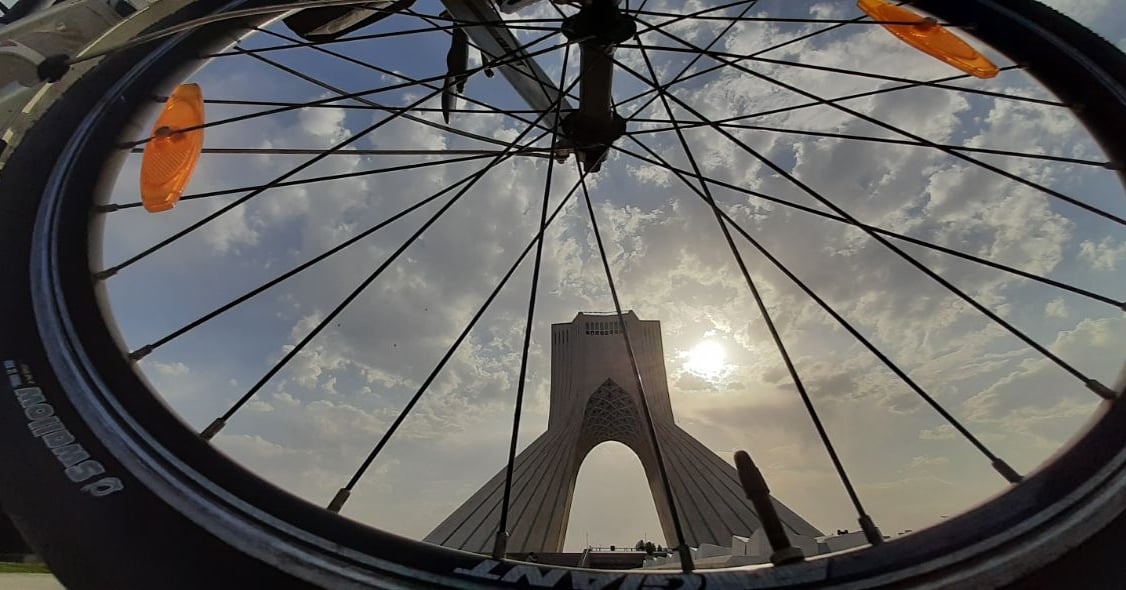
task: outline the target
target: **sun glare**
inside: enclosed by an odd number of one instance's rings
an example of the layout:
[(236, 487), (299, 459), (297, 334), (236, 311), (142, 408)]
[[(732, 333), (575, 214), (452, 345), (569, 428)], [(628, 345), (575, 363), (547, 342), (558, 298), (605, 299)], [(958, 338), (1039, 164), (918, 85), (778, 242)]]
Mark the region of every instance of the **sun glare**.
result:
[(704, 340), (691, 349), (686, 355), (685, 369), (691, 373), (709, 380), (716, 379), (722, 376), (727, 371), (726, 352), (722, 344), (712, 340)]

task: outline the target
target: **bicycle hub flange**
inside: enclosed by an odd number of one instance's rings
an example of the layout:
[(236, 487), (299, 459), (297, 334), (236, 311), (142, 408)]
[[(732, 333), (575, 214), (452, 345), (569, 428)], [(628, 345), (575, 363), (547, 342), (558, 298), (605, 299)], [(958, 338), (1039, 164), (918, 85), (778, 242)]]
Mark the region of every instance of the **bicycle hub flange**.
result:
[(611, 145), (625, 133), (626, 121), (614, 112), (612, 101), (612, 85), (614, 65), (612, 57), (615, 47), (636, 34), (636, 21), (618, 9), (616, 0), (594, 0), (585, 4), (581, 10), (564, 21), (561, 31), (564, 36), (579, 44), (581, 53), (579, 108), (566, 116), (562, 122), (562, 133), (571, 144), (582, 167), (591, 172), (597, 172)]

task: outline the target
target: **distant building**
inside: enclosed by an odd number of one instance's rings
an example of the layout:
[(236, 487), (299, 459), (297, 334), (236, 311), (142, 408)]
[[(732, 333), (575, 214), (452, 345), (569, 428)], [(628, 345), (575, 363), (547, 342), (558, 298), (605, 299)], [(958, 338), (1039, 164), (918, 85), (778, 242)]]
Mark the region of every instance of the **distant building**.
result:
[[(575, 485), (580, 466), (591, 449), (606, 441), (620, 442), (635, 452), (643, 465), (667, 544), (676, 545), (676, 536), (643, 413), (639, 391), (616, 314), (579, 314), (569, 323), (552, 325), (551, 400), (548, 430), (529, 445), (515, 460), (509, 527), (508, 552), (562, 552)], [(735, 469), (675, 424), (669, 397), (659, 321), (639, 320), (632, 311), (623, 314), (668, 474), (687, 543), (695, 548), (707, 544), (727, 546), (733, 536), (749, 537), (761, 526), (754, 508), (744, 495)], [(476, 552), (491, 552), (499, 524), (505, 474), (503, 469), (424, 538), (428, 542)], [(788, 533), (809, 538), (822, 537), (821, 532), (775, 499), (775, 505)]]
[[(771, 563), (773, 549), (761, 528), (749, 537), (732, 535), (730, 545), (704, 544), (692, 549), (693, 561), (697, 567), (730, 567)], [(803, 555), (810, 557), (868, 545), (865, 535), (862, 531), (850, 532), (837, 530), (837, 535), (820, 538), (794, 534), (788, 534), (791, 545), (802, 550)], [(645, 559), (642, 567), (658, 569), (680, 569), (680, 559), (676, 554), (650, 556)]]

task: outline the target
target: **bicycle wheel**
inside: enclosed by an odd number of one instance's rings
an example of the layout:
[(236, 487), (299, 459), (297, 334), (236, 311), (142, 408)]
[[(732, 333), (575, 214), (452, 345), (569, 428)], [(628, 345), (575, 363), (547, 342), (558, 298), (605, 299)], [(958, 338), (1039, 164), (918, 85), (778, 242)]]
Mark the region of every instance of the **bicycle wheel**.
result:
[[(441, 59), (455, 19), (423, 1), (358, 33), (376, 44), (360, 57), (323, 43), (276, 42), (285, 31), (255, 16), (207, 24), (151, 44), (114, 52), (72, 84), (10, 151), (0, 177), (5, 328), (0, 347), (11, 392), (0, 405), (4, 508), (67, 587), (527, 587), (947, 587), (1055, 584), (1082, 570), (1089, 584), (1112, 586), (1121, 571), (1112, 550), (1126, 534), (1122, 384), (1103, 377), (1123, 302), (1105, 293), (1119, 254), (1121, 188), (1116, 175), (1126, 149), (1126, 62), (1114, 47), (1060, 14), (1029, 0), (911, 3), (945, 23), (971, 31), (1005, 72), (995, 82), (970, 83), (896, 41), (844, 2), (829, 8), (765, 0), (685, 7), (626, 5), (639, 35), (618, 40), (612, 63), (616, 111), (627, 123), (621, 137), (590, 139), (571, 129), (565, 146), (551, 133), (564, 107), (530, 108), (497, 79), (487, 84), (483, 66), (499, 69), (509, 55), (489, 57), (471, 73), (465, 109), (438, 108), (443, 88), (459, 84)], [(685, 571), (594, 572), (494, 558), (411, 540), (339, 515), (360, 480), (429, 389), (456, 390), (440, 373), (499, 295), (520, 321), (488, 316), (517, 336), (546, 314), (525, 312), (540, 283), (565, 306), (642, 304), (671, 318), (679, 308), (655, 295), (675, 274), (640, 275), (633, 264), (644, 257), (683, 256), (694, 280), (725, 295), (722, 304), (690, 290), (671, 293), (729, 318), (732, 338), (775, 360), (756, 367), (817, 424), (804, 435), (829, 449), (826, 471), (848, 490), (838, 502), (863, 522), (879, 516), (843, 468), (867, 470), (863, 449), (839, 445), (828, 386), (803, 386), (800, 370), (816, 371), (816, 359), (868, 359), (843, 378), (849, 391), (888, 391), (875, 372), (903, 381), (903, 392), (868, 400), (894, 415), (925, 411), (950, 423), (928, 431), (933, 438), (967, 437), (966, 456), (997, 478), (999, 495), (925, 530), (859, 550), (780, 567)], [(170, 213), (147, 217), (130, 191), (152, 114), (175, 83), (209, 77), (269, 95), (211, 99), (207, 131), (236, 147), (207, 147), (195, 187)], [(284, 491), (219, 451), (230, 429), (252, 440), (260, 425), (244, 417), (257, 406), (276, 416), (288, 399), (326, 423), (318, 435), (350, 429), (373, 451), (354, 455), (353, 440), (330, 441), (355, 473), (331, 501), (311, 502), (324, 489)], [(1089, 426), (1033, 473), (1020, 475), (991, 446), (1018, 454), (1023, 440), (977, 437), (960, 423), (996, 430), (1010, 427), (997, 384), (973, 382), (1014, 363), (1027, 369), (1014, 388), (1050, 369), (1087, 398), (1060, 395), (1064, 425), (1092, 415)], [(566, 95), (593, 71), (559, 29), (576, 7), (541, 7), (507, 21)], [(286, 363), (338, 358), (316, 336), (358, 319), (344, 313), (387, 268), (401, 280), (381, 290), (373, 303), (411, 305), (368, 315), (386, 320), (338, 339), (391, 365), (344, 359), (305, 367), (322, 399), (297, 399), (286, 389), (262, 389), (278, 378), (301, 384)], [(374, 174), (379, 169), (379, 201), (349, 200), (326, 221), (319, 201), (288, 210), (258, 195)], [(278, 301), (334, 290), (330, 307), (260, 308), (239, 306), (377, 231), (374, 242)], [(460, 366), (479, 381), (525, 391), (525, 367), (546, 380), (527, 338), (510, 350), (469, 357)], [(148, 384), (190, 371), (179, 359), (189, 352), (233, 390), (202, 400)], [(319, 146), (257, 142), (271, 118), (299, 112)], [(151, 27), (157, 30), (200, 16), (271, 5), (263, 0), (196, 1)], [(491, 397), (445, 397), (425, 441), (456, 416), (496, 410)], [(390, 414), (359, 413), (330, 393), (383, 386)], [(832, 268), (860, 258), (866, 273), (817, 282), (797, 262), (824, 256)], [(427, 234), (448, 210), (477, 195), (458, 227), (481, 220), (468, 234)], [(975, 345), (963, 323), (983, 321), (990, 339), (1002, 336), (1028, 347), (1022, 354)], [(632, 223), (659, 229), (676, 220), (684, 241), (614, 237)], [(335, 239), (296, 246), (295, 216), (317, 219)], [(609, 222), (615, 233), (569, 226), (540, 256), (549, 224), (560, 219)], [(690, 483), (663, 486), (674, 516), (705, 493)], [(501, 289), (535, 250), (531, 292)], [(816, 346), (801, 339), (803, 314), (827, 312)], [(258, 75), (253, 66), (304, 80), (303, 97)], [(969, 197), (944, 201), (942, 186), (974, 191), (985, 205), (964, 216)], [(826, 243), (800, 216), (851, 228)], [(909, 348), (961, 363), (913, 364), (901, 355)], [(667, 533), (670, 546), (703, 536), (678, 521)], [(1047, 297), (1005, 298), (1015, 284), (1055, 290)], [(500, 357), (523, 367), (508, 382), (491, 374)], [(380, 76), (382, 86), (356, 93), (357, 70)], [(818, 191), (818, 168), (833, 172), (834, 200)], [(378, 168), (330, 167), (333, 158), (367, 158)], [(430, 217), (407, 228), (389, 224), (424, 208)], [(1085, 338), (1102, 345), (1065, 358), (1070, 342)], [(898, 316), (844, 317), (867, 307), (887, 307)], [(387, 112), (352, 131), (343, 118)], [(829, 57), (871, 57), (871, 71)], [(551, 266), (552, 258), (587, 257), (589, 265)], [(1021, 128), (1053, 133), (1030, 147)], [(509, 415), (474, 432), (508, 431)], [(929, 348), (956, 328), (964, 331), (946, 348)], [(1051, 452), (1033, 451), (1016, 466), (1030, 467)], [(188, 256), (211, 247), (226, 263)], [(596, 212), (590, 194), (621, 204)], [(922, 331), (920, 321), (945, 314), (951, 319)], [(479, 348), (502, 347), (497, 336), (471, 342)], [(793, 342), (806, 342), (806, 357), (791, 356)], [(962, 403), (959, 416), (943, 408), (946, 398)], [(982, 143), (1012, 129), (1006, 145)], [(571, 196), (586, 205), (560, 215)], [(199, 241), (217, 219), (226, 229)], [(343, 95), (358, 101), (331, 111)], [(1027, 255), (1029, 243), (1053, 246)], [(376, 130), (370, 149), (357, 142)], [(176, 348), (197, 333), (195, 348)]]

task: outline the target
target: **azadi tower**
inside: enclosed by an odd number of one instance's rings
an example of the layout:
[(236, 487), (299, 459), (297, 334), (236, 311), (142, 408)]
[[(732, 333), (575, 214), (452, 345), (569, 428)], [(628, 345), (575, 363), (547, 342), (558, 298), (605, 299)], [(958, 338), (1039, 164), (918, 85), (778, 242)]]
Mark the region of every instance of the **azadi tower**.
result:
[[(578, 471), (589, 451), (602, 442), (617, 441), (635, 451), (643, 466), (667, 543), (675, 546), (676, 535), (644, 420), (640, 397), (616, 314), (579, 314), (569, 323), (552, 325), (551, 397), (548, 429), (515, 458), (507, 552), (560, 552), (563, 548)], [(732, 535), (750, 536), (760, 525), (755, 511), (741, 489), (736, 469), (675, 424), (669, 397), (659, 321), (642, 321), (631, 311), (624, 314), (679, 515), (689, 546), (707, 543), (728, 546)], [(428, 542), (480, 553), (491, 552), (499, 524), (505, 474), (503, 469), (424, 538)], [(817, 537), (821, 532), (775, 499), (776, 508), (788, 532)]]

